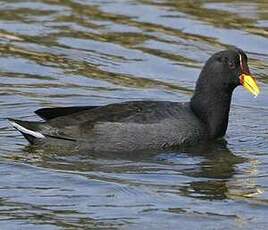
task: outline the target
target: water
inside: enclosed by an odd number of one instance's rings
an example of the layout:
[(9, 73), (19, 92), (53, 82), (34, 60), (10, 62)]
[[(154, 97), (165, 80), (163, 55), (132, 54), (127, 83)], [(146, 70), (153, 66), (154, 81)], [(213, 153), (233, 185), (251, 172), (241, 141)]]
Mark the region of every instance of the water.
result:
[[(0, 109), (0, 229), (198, 229), (267, 229), (268, 199), (268, 123), (268, 89), (268, 1), (233, 1), (117, 0), (73, 0), (67, 1), (47, 0), (29, 1), (0, 1)], [(235, 91), (226, 142), (179, 152), (173, 151), (134, 155), (129, 154), (104, 156), (88, 154), (62, 153), (50, 153), (29, 147), (21, 135), (9, 126), (5, 118), (12, 117), (34, 120), (38, 119), (33, 112), (42, 107), (81, 105), (100, 105), (122, 101), (147, 99), (179, 101), (188, 101), (202, 65), (210, 55), (231, 45), (239, 46), (247, 52), (252, 73), (256, 76), (262, 90), (256, 99), (240, 88)]]

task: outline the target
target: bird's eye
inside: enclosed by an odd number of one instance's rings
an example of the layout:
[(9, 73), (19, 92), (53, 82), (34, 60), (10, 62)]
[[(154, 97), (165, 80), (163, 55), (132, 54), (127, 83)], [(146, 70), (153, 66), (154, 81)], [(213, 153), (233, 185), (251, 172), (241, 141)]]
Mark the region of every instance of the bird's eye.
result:
[(230, 61), (228, 63), (230, 69), (234, 69), (235, 67), (235, 63)]

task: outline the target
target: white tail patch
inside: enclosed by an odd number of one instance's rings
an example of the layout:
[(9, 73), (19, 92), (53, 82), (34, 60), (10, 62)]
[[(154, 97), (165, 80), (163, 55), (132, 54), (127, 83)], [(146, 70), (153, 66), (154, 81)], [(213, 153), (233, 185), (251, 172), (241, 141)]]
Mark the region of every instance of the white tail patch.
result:
[(11, 121), (9, 121), (12, 126), (21, 132), (32, 136), (38, 138), (47, 138), (44, 135), (39, 132), (30, 130), (20, 125), (15, 122)]

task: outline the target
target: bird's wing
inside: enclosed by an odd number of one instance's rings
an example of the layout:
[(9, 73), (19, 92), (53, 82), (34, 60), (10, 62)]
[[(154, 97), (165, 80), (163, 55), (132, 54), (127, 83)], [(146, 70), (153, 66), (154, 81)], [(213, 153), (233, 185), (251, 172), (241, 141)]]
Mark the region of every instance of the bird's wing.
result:
[(40, 117), (45, 120), (50, 120), (54, 118), (68, 115), (79, 112), (83, 111), (97, 108), (99, 106), (74, 106), (72, 107), (64, 107), (46, 108), (42, 108), (35, 111), (36, 114)]

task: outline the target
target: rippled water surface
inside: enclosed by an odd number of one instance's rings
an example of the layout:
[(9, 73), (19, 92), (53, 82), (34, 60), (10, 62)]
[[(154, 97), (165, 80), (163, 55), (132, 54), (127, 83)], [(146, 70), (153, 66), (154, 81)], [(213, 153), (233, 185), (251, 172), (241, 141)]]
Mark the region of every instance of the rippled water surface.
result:
[[(234, 229), (268, 229), (268, 99), (268, 4), (267, 0), (248, 1), (135, 0), (73, 0), (5, 1), (1, 0), (0, 5), (0, 138), (0, 229)], [(122, 101), (146, 99), (180, 101), (189, 100), (202, 65), (210, 55), (231, 45), (238, 46), (248, 52), (250, 69), (260, 84), (262, 91), (260, 97), (254, 98), (241, 88), (235, 89), (229, 126), (226, 138), (227, 144), (219, 143), (186, 151), (179, 151), (101, 156), (92, 154), (50, 153), (28, 147), (24, 138), (7, 124), (6, 117), (38, 120), (33, 111), (41, 107), (80, 105), (100, 105)]]

